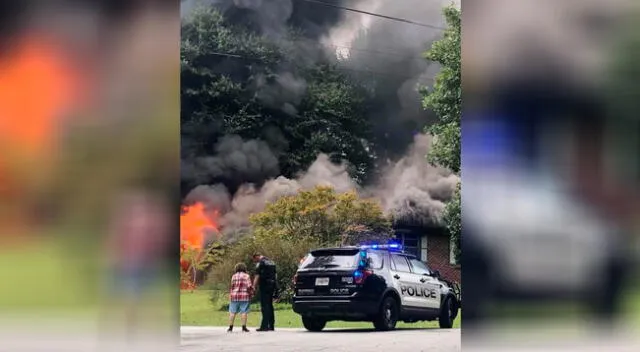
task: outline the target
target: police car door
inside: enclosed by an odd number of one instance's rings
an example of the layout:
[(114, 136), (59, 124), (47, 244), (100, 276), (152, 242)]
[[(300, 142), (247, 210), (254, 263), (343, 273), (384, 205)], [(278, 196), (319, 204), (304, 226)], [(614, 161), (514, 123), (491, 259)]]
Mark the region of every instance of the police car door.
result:
[(395, 254), (391, 254), (394, 272), (392, 274), (394, 286), (400, 294), (402, 302), (402, 306), (418, 308), (425, 308), (426, 306), (424, 299), (417, 297), (417, 291), (420, 287), (419, 276), (411, 272), (410, 265), (405, 255)]
[(409, 260), (411, 265), (411, 269), (414, 274), (418, 276), (418, 281), (422, 289), (419, 298), (423, 300), (426, 307), (440, 309), (440, 301), (441, 287), (439, 282), (431, 276), (431, 272), (425, 264), (416, 258), (411, 257)]

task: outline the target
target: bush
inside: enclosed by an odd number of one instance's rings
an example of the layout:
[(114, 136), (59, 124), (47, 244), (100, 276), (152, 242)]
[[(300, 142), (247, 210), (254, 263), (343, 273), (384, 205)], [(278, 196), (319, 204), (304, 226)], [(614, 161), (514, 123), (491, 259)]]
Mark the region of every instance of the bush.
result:
[[(319, 246), (317, 242), (309, 239), (303, 239), (295, 241), (291, 241), (280, 238), (272, 238), (249, 236), (237, 242), (226, 251), (224, 260), (217, 263), (211, 267), (208, 277), (208, 286), (224, 289), (225, 295), (228, 291), (231, 278), (234, 272), (235, 263), (244, 262), (250, 270), (251, 276), (255, 275), (255, 265), (252, 261), (251, 257), (253, 253), (258, 252), (273, 260), (276, 264), (278, 282), (279, 294), (280, 299), (284, 302), (290, 302), (293, 295), (292, 279), (298, 267), (300, 259), (306, 255), (310, 250)], [(220, 301), (220, 293), (215, 293), (211, 300), (215, 301)], [(254, 297), (254, 303), (258, 298)]]
[(250, 256), (257, 251), (276, 262), (279, 294), (281, 301), (290, 302), (293, 295), (292, 279), (298, 267), (299, 261), (313, 248), (351, 244), (369, 240), (382, 240), (390, 238), (391, 222), (384, 214), (380, 205), (376, 201), (360, 198), (356, 192), (337, 193), (331, 187), (319, 186), (311, 190), (302, 191), (295, 195), (281, 198), (267, 206), (265, 210), (250, 217), (253, 232), (232, 245), (226, 245), (223, 251), (208, 259), (207, 263), (212, 263), (209, 279), (210, 283), (222, 285), (228, 289), (235, 264), (242, 261), (250, 268), (255, 268)]

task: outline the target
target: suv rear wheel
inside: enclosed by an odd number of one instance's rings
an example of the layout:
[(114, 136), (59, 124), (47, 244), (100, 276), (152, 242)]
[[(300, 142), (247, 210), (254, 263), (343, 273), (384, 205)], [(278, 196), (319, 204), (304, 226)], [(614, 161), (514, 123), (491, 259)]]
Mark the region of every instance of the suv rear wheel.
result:
[(314, 332), (318, 332), (322, 330), (323, 330), (326, 325), (326, 321), (321, 319), (309, 317), (304, 317), (303, 315), (302, 319), (303, 325), (307, 330)]
[(380, 307), (378, 314), (373, 322), (375, 329), (381, 331), (386, 331), (394, 329), (398, 320), (399, 313), (398, 310), (398, 305), (396, 301), (393, 297), (386, 297)]

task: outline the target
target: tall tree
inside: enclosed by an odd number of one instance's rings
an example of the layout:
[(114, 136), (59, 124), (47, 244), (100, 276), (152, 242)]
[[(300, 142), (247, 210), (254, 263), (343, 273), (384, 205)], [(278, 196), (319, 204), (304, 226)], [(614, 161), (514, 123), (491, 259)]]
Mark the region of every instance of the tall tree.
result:
[[(447, 168), (459, 174), (461, 170), (461, 129), (460, 131), (462, 101), (461, 96), (461, 12), (455, 5), (447, 6), (443, 11), (448, 27), (445, 31), (442, 39), (434, 43), (430, 49), (425, 54), (426, 59), (438, 62), (441, 66), (441, 70), (435, 78), (433, 89), (429, 90), (422, 90), (424, 108), (432, 110), (438, 116), (438, 122), (428, 127), (428, 131), (434, 136), (434, 143), (428, 156), (430, 162)], [(461, 222), (460, 187), (458, 186), (453, 199), (446, 206), (444, 218), (455, 246), (456, 258), (459, 262), (461, 243)]]
[[(275, 43), (245, 27), (231, 23), (218, 11), (210, 7), (204, 7), (195, 11), (182, 25), (181, 71), (182, 75), (182, 159), (189, 160), (211, 155), (219, 139), (226, 135), (237, 135), (246, 140), (261, 139), (267, 143), (278, 159), (281, 173), (285, 176), (292, 177), (309, 166), (321, 152), (327, 154), (335, 161), (345, 159), (352, 165), (351, 175), (362, 181), (373, 167), (374, 155), (372, 126), (367, 118), (370, 98), (368, 89), (341, 72), (335, 64), (320, 55), (315, 61), (310, 61), (307, 54), (296, 50), (293, 29), (291, 36)], [(203, 182), (221, 182), (211, 179)]]

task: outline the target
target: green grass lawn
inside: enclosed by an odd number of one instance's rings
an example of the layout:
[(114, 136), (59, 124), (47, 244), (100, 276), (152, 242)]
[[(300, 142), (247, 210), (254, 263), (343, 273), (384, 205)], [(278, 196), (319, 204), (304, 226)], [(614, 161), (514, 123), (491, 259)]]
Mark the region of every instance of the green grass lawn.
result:
[(57, 242), (44, 239), (33, 245), (10, 248), (3, 248), (0, 254), (0, 276), (5, 284), (0, 292), (0, 309), (5, 310), (53, 309), (82, 310), (94, 304), (96, 295), (90, 280), (86, 280), (79, 272), (77, 262), (70, 251), (66, 250)]
[[(194, 326), (224, 326), (228, 325), (228, 311), (219, 309), (222, 303), (214, 305), (210, 299), (211, 295), (211, 291), (205, 290), (196, 290), (192, 292), (188, 291), (182, 291), (180, 295), (181, 321), (181, 325)], [(302, 324), (300, 316), (291, 309), (290, 305), (284, 304), (275, 304), (276, 328), (301, 328)], [(368, 322), (347, 322), (335, 321), (327, 324), (327, 328), (372, 328), (372, 323)], [(252, 304), (250, 313), (248, 319), (248, 326), (253, 327), (259, 326), (261, 316), (258, 305)], [(437, 328), (439, 323), (435, 322), (421, 322), (410, 324), (399, 322), (397, 327), (414, 327)], [(454, 323), (455, 328), (460, 328), (460, 314)], [(236, 325), (241, 324), (238, 316), (236, 319)]]

